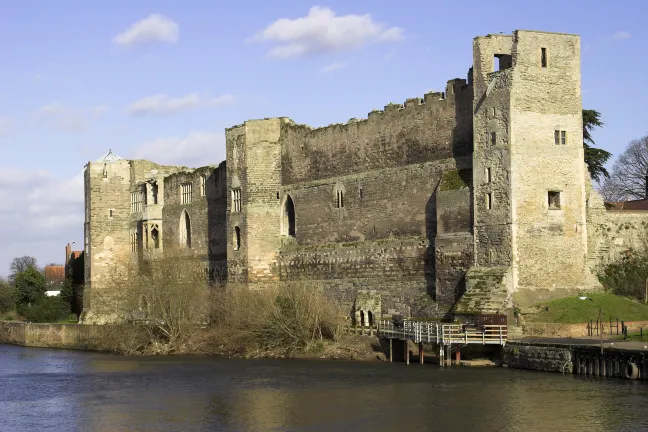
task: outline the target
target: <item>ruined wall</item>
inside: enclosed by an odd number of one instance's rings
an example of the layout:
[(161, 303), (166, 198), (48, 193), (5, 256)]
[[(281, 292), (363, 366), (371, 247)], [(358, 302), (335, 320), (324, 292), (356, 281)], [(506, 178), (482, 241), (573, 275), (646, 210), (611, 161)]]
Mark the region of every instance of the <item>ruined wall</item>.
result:
[(456, 79), (448, 82), (445, 93), (427, 93), (423, 99), (417, 98), (408, 99), (404, 105), (394, 104), (387, 105), (384, 111), (372, 111), (366, 120), (351, 119), (348, 123), (319, 128), (313, 128), (288, 122), (283, 123), (281, 132), (283, 181), (285, 185), (330, 178), (375, 170), (467, 155), (472, 152), (472, 86), (464, 80)]
[[(85, 323), (102, 322), (102, 317), (107, 316), (106, 311), (102, 311), (97, 301), (93, 302), (93, 298), (100, 296), (105, 287), (105, 279), (118, 260), (142, 257), (143, 247), (142, 219), (148, 214), (145, 205), (141, 211), (131, 212), (131, 192), (137, 191), (146, 180), (177, 171), (180, 167), (164, 166), (143, 160), (126, 160), (122, 159), (109, 162), (91, 162), (86, 165), (85, 178), (85, 269), (84, 312), (80, 320)], [(137, 253), (131, 252), (131, 233), (137, 233)]]
[[(225, 270), (226, 258), (226, 205), (227, 201), (225, 171), (225, 162), (218, 166), (209, 166), (193, 169), (187, 169), (164, 178), (164, 198), (165, 202), (162, 212), (162, 224), (164, 228), (164, 249), (182, 248), (180, 231), (186, 227), (181, 225), (182, 216), (185, 211), (190, 222), (190, 230), (191, 250), (201, 259), (210, 263), (210, 269), (219, 273)], [(182, 184), (192, 184), (192, 201), (188, 204), (181, 204)]]
[[(511, 163), (514, 168), (511, 173), (513, 209), (513, 221), (516, 226), (514, 249), (518, 290), (516, 302), (522, 303), (536, 301), (542, 296), (564, 296), (575, 290), (589, 288), (589, 277), (586, 263), (587, 239), (585, 215), (585, 168), (583, 152), (580, 58), (580, 37), (572, 35), (517, 31), (511, 92)], [(561, 208), (549, 209), (548, 192), (559, 192)], [(555, 130), (566, 131), (566, 144), (555, 145)], [(546, 68), (540, 62), (544, 47), (547, 59)], [(561, 257), (547, 261), (546, 257)]]
[(630, 249), (642, 249), (648, 245), (648, 211), (606, 211), (597, 218), (591, 221), (588, 226), (590, 240), (588, 246), (590, 265), (595, 271), (600, 266), (618, 260), (622, 254)]

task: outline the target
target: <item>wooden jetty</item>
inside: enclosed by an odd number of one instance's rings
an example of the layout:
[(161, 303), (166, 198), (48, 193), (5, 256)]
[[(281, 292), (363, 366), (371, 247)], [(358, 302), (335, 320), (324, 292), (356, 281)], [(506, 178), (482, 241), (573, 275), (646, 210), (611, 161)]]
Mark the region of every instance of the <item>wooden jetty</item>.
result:
[(399, 341), (404, 347), (405, 360), (409, 365), (409, 355), (408, 342), (411, 341), (419, 345), (419, 361), (423, 363), (424, 354), (423, 343), (432, 344), (439, 350), (440, 366), (449, 366), (451, 362), (451, 355), (455, 347), (456, 362), (460, 361), (460, 346), (474, 344), (483, 345), (495, 345), (504, 346), (507, 341), (508, 331), (507, 324), (466, 324), (431, 322), (426, 321), (404, 320), (399, 326), (388, 320), (381, 320), (378, 329), (378, 336), (389, 340), (390, 350), (389, 354), (391, 362), (393, 357), (393, 341)]

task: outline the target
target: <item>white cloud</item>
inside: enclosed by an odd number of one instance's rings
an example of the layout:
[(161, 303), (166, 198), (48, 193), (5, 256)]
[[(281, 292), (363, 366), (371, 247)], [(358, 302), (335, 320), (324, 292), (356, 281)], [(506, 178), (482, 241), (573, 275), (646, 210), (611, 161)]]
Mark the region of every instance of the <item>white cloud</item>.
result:
[(58, 130), (68, 132), (78, 132), (83, 131), (87, 128), (88, 118), (89, 115), (99, 116), (107, 111), (108, 107), (100, 105), (89, 108), (72, 108), (58, 102), (54, 102), (38, 108), (36, 115), (38, 120)]
[(39, 266), (53, 261), (62, 263), (64, 259), (63, 250), (67, 242), (77, 241), (77, 249), (82, 249), (84, 195), (83, 190), (83, 178), (81, 174), (69, 179), (63, 180), (56, 178), (48, 171), (28, 171), (9, 168), (0, 168), (0, 236), (3, 240), (3, 247), (0, 251), (0, 275), (7, 275), (10, 260), (16, 256), (30, 255), (38, 258)]
[(213, 133), (214, 132), (195, 131), (190, 133), (185, 137), (173, 137), (159, 138), (136, 147), (133, 154), (134, 158), (140, 158), (152, 160), (162, 164), (183, 165), (190, 167), (195, 167), (219, 163), (225, 158), (225, 138), (223, 132)]
[(116, 36), (112, 40), (113, 43), (118, 45), (129, 46), (145, 44), (156, 42), (173, 43), (179, 41), (179, 28), (178, 24), (163, 15), (156, 13), (134, 23), (126, 30)]
[(196, 93), (191, 93), (185, 96), (173, 98), (165, 94), (157, 94), (143, 98), (133, 103), (127, 108), (127, 112), (131, 115), (135, 116), (162, 115), (175, 113), (191, 109), (206, 107), (220, 107), (233, 103), (235, 99), (232, 95), (225, 95), (215, 98), (205, 98)]
[(347, 64), (347, 62), (334, 62), (332, 63), (327, 65), (319, 69), (318, 73), (329, 73), (346, 68)]
[(625, 31), (618, 31), (611, 37), (614, 39), (622, 40), (623, 39), (627, 39), (631, 38), (631, 34), (629, 32)]
[(12, 123), (10, 119), (5, 117), (0, 117), (0, 138), (8, 134), (11, 128)]
[(313, 6), (309, 11), (307, 16), (295, 19), (281, 18), (249, 39), (250, 42), (274, 42), (278, 44), (268, 52), (268, 57), (282, 59), (300, 57), (314, 54), (336, 52), (360, 48), (370, 42), (380, 43), (401, 41), (404, 37), (404, 30), (398, 27), (387, 27), (383, 24), (375, 22), (370, 14), (358, 15), (353, 14), (338, 16), (329, 8), (317, 6)]

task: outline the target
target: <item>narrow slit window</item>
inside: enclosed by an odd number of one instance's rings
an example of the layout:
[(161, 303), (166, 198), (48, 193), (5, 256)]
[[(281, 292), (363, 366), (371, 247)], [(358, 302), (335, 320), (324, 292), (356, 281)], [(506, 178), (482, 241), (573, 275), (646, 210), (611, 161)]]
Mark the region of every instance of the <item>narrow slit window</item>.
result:
[(488, 168), (486, 168), (486, 183), (489, 183), (489, 185), (492, 181), (492, 172), (490, 167)]
[(545, 47), (542, 47), (541, 50), (541, 64), (542, 68), (546, 68), (547, 66), (547, 51)]
[(234, 250), (239, 250), (240, 248), (241, 242), (241, 238), (240, 229), (237, 225), (235, 228), (234, 243)]
[(490, 140), (491, 146), (495, 146), (497, 141), (497, 139), (496, 132), (491, 132), (490, 135)]
[(486, 196), (486, 206), (488, 210), (492, 210), (493, 206), (493, 198), (492, 193), (487, 193)]

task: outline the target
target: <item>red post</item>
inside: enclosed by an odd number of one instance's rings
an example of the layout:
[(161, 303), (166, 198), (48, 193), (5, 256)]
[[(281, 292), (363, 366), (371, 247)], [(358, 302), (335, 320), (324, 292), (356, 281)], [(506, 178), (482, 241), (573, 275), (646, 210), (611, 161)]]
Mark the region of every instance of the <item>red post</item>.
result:
[(455, 353), (455, 362), (458, 366), (459, 365), (461, 360), (461, 356), (459, 347), (457, 347), (457, 349)]

